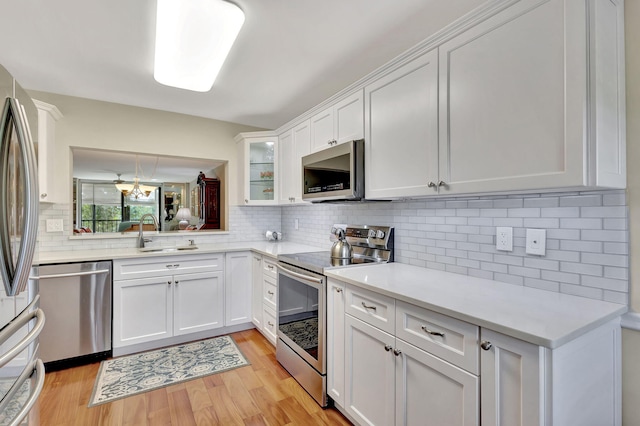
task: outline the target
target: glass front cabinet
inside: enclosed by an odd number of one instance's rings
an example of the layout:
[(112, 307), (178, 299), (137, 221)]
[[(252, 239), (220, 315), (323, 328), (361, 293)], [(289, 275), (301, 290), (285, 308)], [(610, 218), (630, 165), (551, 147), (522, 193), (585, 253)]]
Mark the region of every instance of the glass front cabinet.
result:
[(235, 139), (238, 146), (239, 171), (238, 205), (266, 205), (277, 204), (278, 200), (277, 187), (278, 154), (277, 147), (277, 136), (272, 132), (239, 133)]

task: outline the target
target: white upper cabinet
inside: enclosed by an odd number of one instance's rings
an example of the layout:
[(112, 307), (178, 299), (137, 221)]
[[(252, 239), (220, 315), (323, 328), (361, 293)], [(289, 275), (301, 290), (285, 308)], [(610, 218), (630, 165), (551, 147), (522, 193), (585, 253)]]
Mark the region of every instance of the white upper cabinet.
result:
[(315, 152), (340, 143), (358, 139), (362, 139), (364, 130), (363, 125), (363, 105), (362, 90), (358, 90), (357, 92), (340, 101), (329, 108), (313, 116), (310, 121), (310, 135), (311, 151)]
[(57, 181), (55, 170), (56, 160), (56, 137), (55, 133), (56, 123), (63, 116), (56, 106), (33, 99), (38, 111), (38, 123), (37, 148), (39, 187), (39, 202), (56, 203), (64, 202), (62, 191), (64, 183)]
[(272, 132), (254, 132), (250, 133), (240, 133), (235, 137), (238, 147), (238, 205), (275, 205), (279, 201), (277, 187), (279, 179), (277, 175), (278, 167), (278, 137)]
[(440, 87), (440, 179), (446, 183), (439, 188), (440, 193), (466, 193), (582, 187), (625, 187), (625, 164), (622, 7), (615, 1), (580, 2), (565, 0), (524, 0), (454, 38), (439, 47)]
[(302, 203), (302, 177), (301, 158), (310, 153), (310, 121), (306, 120), (292, 129), (285, 132), (279, 135), (280, 169), (279, 188), (280, 200), (280, 204)]
[(365, 87), (365, 198), (390, 198), (437, 194), (438, 170), (438, 52), (434, 50), (423, 55), (375, 81)]

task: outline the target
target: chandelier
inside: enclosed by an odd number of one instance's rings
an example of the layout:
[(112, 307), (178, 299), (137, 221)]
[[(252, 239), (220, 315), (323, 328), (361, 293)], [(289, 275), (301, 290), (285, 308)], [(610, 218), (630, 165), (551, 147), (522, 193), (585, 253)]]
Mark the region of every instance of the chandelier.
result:
[[(139, 166), (138, 161), (138, 157), (136, 154), (136, 168), (134, 180), (133, 184), (123, 182), (119, 180), (115, 185), (118, 190), (123, 193), (124, 197), (130, 196), (136, 200), (141, 197), (148, 197), (157, 188), (153, 186), (143, 185), (139, 183), (138, 172)], [(157, 158), (156, 160), (156, 168), (157, 166)]]

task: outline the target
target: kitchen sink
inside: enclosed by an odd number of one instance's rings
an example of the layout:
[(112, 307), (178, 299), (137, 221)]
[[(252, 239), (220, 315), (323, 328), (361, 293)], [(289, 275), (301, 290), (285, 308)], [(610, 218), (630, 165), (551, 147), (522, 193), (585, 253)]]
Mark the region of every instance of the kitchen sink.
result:
[(195, 250), (199, 248), (197, 246), (189, 245), (191, 246), (171, 247), (150, 247), (138, 248), (139, 253), (140, 252), (167, 252), (184, 251)]

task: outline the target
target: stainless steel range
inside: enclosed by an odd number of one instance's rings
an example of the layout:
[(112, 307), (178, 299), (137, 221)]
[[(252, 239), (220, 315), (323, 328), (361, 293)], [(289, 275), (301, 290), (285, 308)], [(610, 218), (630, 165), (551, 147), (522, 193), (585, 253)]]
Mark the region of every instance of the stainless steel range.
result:
[(332, 258), (330, 251), (278, 255), (278, 304), (277, 308), (278, 336), (276, 347), (277, 359), (287, 370), (323, 408), (328, 402), (326, 391), (326, 278), (323, 271), (331, 268), (346, 267), (378, 262), (392, 262), (394, 254), (394, 231), (390, 226), (346, 225), (344, 229), (345, 238), (352, 248), (352, 258)]

